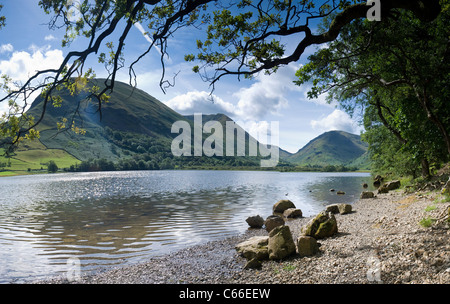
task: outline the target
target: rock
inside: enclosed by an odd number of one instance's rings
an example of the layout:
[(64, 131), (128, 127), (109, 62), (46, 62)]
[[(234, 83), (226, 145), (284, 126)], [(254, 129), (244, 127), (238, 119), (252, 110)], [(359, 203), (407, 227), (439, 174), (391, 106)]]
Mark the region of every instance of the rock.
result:
[(378, 194), (388, 193), (389, 192), (387, 188), (381, 187), (379, 187), (377, 191)]
[(401, 184), (399, 180), (395, 180), (384, 184), (378, 189), (378, 193), (387, 193), (391, 190), (394, 190), (399, 188)]
[(400, 188), (401, 184), (402, 183), (398, 180), (395, 180), (391, 181), (387, 183), (386, 183), (381, 187), (384, 187), (388, 189), (390, 192), (390, 190), (394, 190)]
[(376, 175), (378, 176), (375, 176), (373, 184), (374, 186), (378, 187), (380, 186), (382, 181), (383, 181), (383, 179), (380, 175)]
[(368, 188), (368, 184), (367, 183), (363, 183), (362, 187), (363, 185), (363, 188)]
[(330, 204), (332, 205), (327, 205), (325, 209), (326, 212), (330, 212), (334, 214), (335, 214), (339, 213), (339, 209), (338, 204)]
[(244, 265), (244, 269), (257, 269), (262, 267), (262, 261), (256, 258), (254, 258), (249, 260), (248, 260), (245, 266)]
[(264, 224), (264, 219), (259, 215), (255, 215), (257, 216), (251, 216), (246, 219), (246, 221), (251, 228), (262, 228), (262, 227)]
[(274, 204), (273, 209), (273, 213), (282, 213), (287, 209), (292, 208), (296, 208), (294, 204), (289, 200), (281, 200)]
[(340, 195), (345, 195), (345, 192), (343, 191), (337, 191), (337, 194)]
[(370, 191), (363, 191), (360, 196), (360, 199), (365, 199), (374, 198), (374, 193)]
[(300, 257), (311, 256), (315, 254), (319, 251), (319, 245), (316, 240), (315, 238), (308, 236), (300, 236), (297, 240), (297, 247), (298, 253)]
[(293, 218), (302, 217), (302, 211), (300, 209), (294, 208), (288, 208), (283, 212), (283, 216), (287, 218)]
[(296, 252), (296, 246), (293, 240), (291, 232), (289, 226), (283, 226), (277, 226), (269, 233), (268, 248), (269, 255), (269, 259), (274, 260), (279, 260), (288, 257)]
[(352, 206), (349, 204), (340, 204), (338, 205), (339, 213), (343, 215), (343, 214), (347, 214), (352, 212)]
[(268, 244), (269, 236), (254, 236), (247, 240), (236, 245), (235, 247), (236, 251), (249, 260), (254, 259), (261, 260), (265, 260), (269, 258), (268, 249)]
[(337, 223), (336, 219), (332, 213), (326, 211), (322, 211), (315, 217), (304, 227), (303, 227), (302, 231), (305, 236), (311, 236), (317, 239), (320, 239), (332, 236), (338, 231)]
[(285, 224), (285, 222), (283, 218), (277, 215), (272, 215), (268, 216), (265, 222), (266, 231), (269, 232), (274, 228)]
[(345, 214), (350, 213), (352, 210), (352, 206), (348, 204), (330, 204), (332, 205), (327, 205), (325, 209), (326, 212), (329, 212), (333, 214), (338, 214), (336, 213)]

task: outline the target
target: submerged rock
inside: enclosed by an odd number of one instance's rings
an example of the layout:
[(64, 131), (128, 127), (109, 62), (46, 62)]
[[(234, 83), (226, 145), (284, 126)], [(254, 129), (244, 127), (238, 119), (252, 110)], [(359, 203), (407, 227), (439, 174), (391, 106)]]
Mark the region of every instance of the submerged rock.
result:
[(330, 212), (322, 211), (315, 217), (304, 227), (303, 227), (302, 231), (305, 236), (310, 236), (315, 238), (320, 239), (332, 236), (338, 231), (337, 222), (335, 216)]
[(289, 226), (283, 226), (285, 225), (276, 227), (269, 233), (268, 248), (269, 255), (269, 259), (275, 260), (279, 260), (288, 257), (296, 252), (296, 247), (294, 242), (292, 236)]

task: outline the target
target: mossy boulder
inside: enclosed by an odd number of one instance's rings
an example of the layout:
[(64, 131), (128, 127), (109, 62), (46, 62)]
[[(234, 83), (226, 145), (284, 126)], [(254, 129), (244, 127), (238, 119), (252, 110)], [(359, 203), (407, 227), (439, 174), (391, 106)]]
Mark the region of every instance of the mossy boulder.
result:
[(338, 228), (336, 219), (334, 215), (330, 212), (322, 211), (315, 217), (302, 229), (303, 235), (308, 236), (314, 237), (316, 239), (321, 239), (332, 236), (338, 232)]
[(260, 260), (267, 260), (269, 257), (268, 249), (268, 245), (269, 237), (267, 236), (255, 236), (247, 240), (236, 245), (235, 249), (244, 257), (249, 260), (255, 259)]
[(296, 246), (293, 239), (289, 226), (282, 225), (284, 226), (277, 226), (269, 233), (268, 248), (269, 255), (269, 259), (274, 260), (278, 260), (283, 259), (291, 255), (296, 253)]

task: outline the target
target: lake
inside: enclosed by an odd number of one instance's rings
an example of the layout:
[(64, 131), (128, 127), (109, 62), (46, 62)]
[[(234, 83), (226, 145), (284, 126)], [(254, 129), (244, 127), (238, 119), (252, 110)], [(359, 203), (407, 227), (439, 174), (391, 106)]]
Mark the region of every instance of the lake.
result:
[[(282, 199), (289, 199), (302, 210), (304, 216), (312, 216), (331, 203), (352, 203), (358, 199), (364, 182), (370, 183), (370, 175), (366, 173), (286, 173), (259, 171), (124, 171), (118, 172), (71, 173), (0, 177), (0, 283), (25, 282), (67, 272), (67, 262), (69, 258), (79, 258), (82, 271), (94, 271), (107, 267), (142, 262), (149, 258), (200, 243), (242, 233), (249, 228), (245, 220), (248, 216), (258, 214), (265, 218), (271, 214), (273, 204)], [(338, 195), (330, 188), (345, 191), (346, 195)]]

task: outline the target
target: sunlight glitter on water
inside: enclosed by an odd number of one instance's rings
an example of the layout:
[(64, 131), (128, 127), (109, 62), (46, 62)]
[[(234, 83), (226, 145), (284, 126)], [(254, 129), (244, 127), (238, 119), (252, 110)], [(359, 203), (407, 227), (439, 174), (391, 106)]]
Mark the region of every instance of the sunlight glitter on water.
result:
[[(68, 258), (76, 256), (80, 261), (83, 272), (105, 267), (145, 261), (148, 257), (158, 255), (214, 239), (222, 238), (244, 232), (248, 227), (245, 220), (248, 216), (258, 214), (265, 217), (271, 214), (273, 204), (280, 199), (291, 199), (303, 212), (304, 216), (311, 216), (330, 203), (344, 202), (349, 203), (356, 200), (362, 190), (361, 184), (369, 179), (369, 175), (360, 173), (291, 173), (230, 171), (135, 171), (131, 172), (106, 172), (24, 176), (0, 178), (0, 283), (41, 278), (49, 275), (62, 274), (67, 270), (65, 264)], [(342, 189), (347, 195), (341, 196), (329, 192), (330, 188)]]

